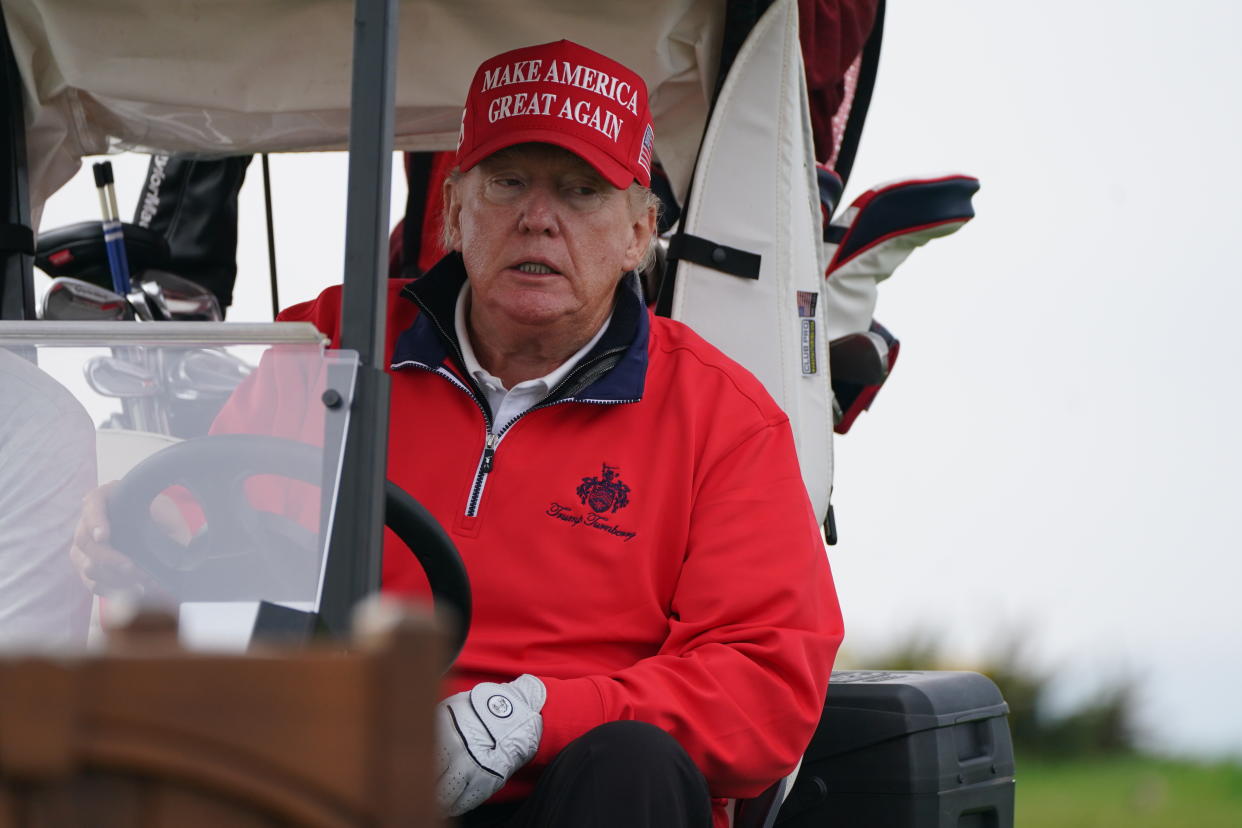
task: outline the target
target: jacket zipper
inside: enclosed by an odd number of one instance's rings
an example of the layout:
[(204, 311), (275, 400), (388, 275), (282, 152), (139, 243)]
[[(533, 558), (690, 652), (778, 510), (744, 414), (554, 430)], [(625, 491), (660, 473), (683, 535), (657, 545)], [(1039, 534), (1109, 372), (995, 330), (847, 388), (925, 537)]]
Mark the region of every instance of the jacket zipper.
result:
[[(411, 360), (392, 367), (416, 366), (444, 378), (469, 395), (482, 412), (485, 425), (485, 444), (475, 474), (465, 512), (465, 517), (477, 517), (481, 499), (488, 475), (494, 470), (497, 447), (501, 439), (517, 421), (533, 411), (564, 403), (578, 401), (572, 396), (538, 404), (518, 414), (500, 428), (495, 430), (488, 408), (480, 399), (480, 392), (467, 385), (442, 366), (433, 368), (424, 363)], [(617, 347), (601, 353), (588, 362), (579, 364), (553, 388), (545, 399), (551, 399), (572, 380), (580, 376), (587, 370), (615, 354), (624, 352), (627, 348)], [(464, 358), (459, 348), (431, 313), (427, 315), (445, 340), (451, 344), (460, 364), (464, 364)], [(592, 404), (623, 404), (635, 402), (639, 400), (583, 400)]]
[(487, 474), (492, 470), (496, 446), (500, 438), (493, 430), (491, 416), (485, 406), (467, 385), (442, 366), (432, 367), (424, 363), (411, 360), (393, 365), (394, 368), (415, 367), (441, 377), (468, 395), (479, 409), (485, 423), (485, 445), (475, 473), (465, 513), (469, 517), (475, 517)]
[[(464, 516), (471, 517), (476, 516), (487, 476), (493, 468), (496, 445), (499, 441), (499, 435), (495, 432), (491, 414), (481, 392), (467, 374), (465, 384), (441, 365), (433, 369), (421, 363), (411, 363), (419, 365), (448, 380), (468, 394), (482, 413), (485, 425), (485, 445), (474, 476)], [(465, 366), (464, 356), (459, 345), (447, 332), (435, 314), (429, 312), (421, 301), (416, 300), (420, 307), (434, 326), (443, 340), (450, 345), (459, 365)]]
[[(488, 426), (483, 453), (479, 463), (465, 514), (466, 517), (477, 517), (483, 491), (488, 476), (495, 468), (497, 447), (500, 441), (518, 421), (533, 411), (565, 403), (579, 401), (573, 397), (555, 399), (557, 393), (578, 376), (616, 353), (624, 351), (624, 348), (615, 348), (598, 355), (588, 363), (584, 363), (577, 366), (553, 388), (545, 399), (550, 401), (535, 405), (518, 414), (497, 429), (492, 429), (490, 419), (485, 417)], [(634, 402), (638, 400), (623, 400), (619, 401), (590, 401), (599, 404), (620, 404)]]
[(494, 433), (488, 433), (486, 436), (485, 446), (481, 463), (481, 472), (485, 474), (492, 471), (496, 446), (499, 441), (499, 436)]

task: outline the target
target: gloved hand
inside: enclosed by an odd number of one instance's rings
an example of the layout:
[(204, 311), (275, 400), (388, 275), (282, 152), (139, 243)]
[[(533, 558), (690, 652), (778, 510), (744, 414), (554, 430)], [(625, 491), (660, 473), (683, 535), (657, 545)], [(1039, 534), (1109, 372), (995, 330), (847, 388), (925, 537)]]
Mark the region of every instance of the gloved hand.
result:
[(514, 772), (536, 754), (542, 735), (542, 718), (540, 713), (546, 698), (546, 688), (542, 681), (533, 675), (525, 674), (511, 682), (502, 684), (485, 682), (443, 700), (438, 706), (436, 724), (439, 743), (437, 797), (442, 812), (448, 816), (457, 816), (473, 809), (499, 790)]

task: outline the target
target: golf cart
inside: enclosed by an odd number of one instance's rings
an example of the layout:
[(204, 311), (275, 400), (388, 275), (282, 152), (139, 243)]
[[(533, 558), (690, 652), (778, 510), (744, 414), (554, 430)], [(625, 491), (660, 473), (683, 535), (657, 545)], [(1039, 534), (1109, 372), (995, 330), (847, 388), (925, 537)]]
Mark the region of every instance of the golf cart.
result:
[[(392, 150), (448, 150), (457, 140), (461, 93), (480, 58), (523, 43), (565, 37), (606, 51), (647, 78), (659, 140), (657, 154), (681, 213), (653, 282), (655, 311), (682, 320), (752, 371), (790, 415), (811, 503), (833, 542), (831, 438), (869, 404), (896, 359), (896, 340), (873, 320), (877, 284), (916, 247), (969, 221), (973, 178), (954, 176), (877, 187), (838, 213), (837, 202), (859, 134), (882, 16), (855, 73), (856, 90), (833, 165), (817, 166), (803, 70), (797, 3), (642, 2), (577, 8), (552, 2), (407, 3), (373, 2), (267, 0), (237, 9), (207, 2), (83, 4), (66, 0), (4, 0), (5, 123), (0, 124), (7, 211), (1, 229), (0, 346), (42, 368), (48, 410), (68, 410), (67, 391), (91, 425), (74, 463), (30, 446), (20, 460), (33, 479), (13, 482), (34, 500), (52, 468), (91, 467), (48, 487), (39, 514), (52, 514), (79, 482), (120, 479), (112, 521), (116, 544), (157, 577), (152, 594), (176, 607), (190, 644), (225, 646), (294, 633), (344, 636), (353, 606), (379, 589), (382, 526), (401, 527), (462, 642), (468, 630), (471, 598), (444, 530), (385, 480), (388, 379), (383, 370), (384, 250)], [(30, 269), (41, 204), (88, 156), (122, 149), (210, 155), (343, 149), (351, 152), (341, 349), (330, 349), (313, 327), (160, 320), (152, 310), (184, 284), (142, 278), (139, 295), (94, 293), (66, 282), (54, 295), (86, 318), (69, 319), (63, 309), (37, 319)], [(1003, 701), (989, 681), (972, 674), (856, 672), (834, 675), (824, 719), (799, 773), (733, 808), (734, 825), (822, 825), (830, 817), (845, 824), (1004, 825), (1012, 823), (1012, 763)], [(264, 363), (281, 363), (306, 416), (258, 434), (210, 435), (207, 430), (227, 383)], [(168, 541), (149, 517), (161, 497), (183, 513), (197, 510), (197, 531), (187, 545)], [(77, 519), (71, 507), (54, 523), (61, 541), (44, 543), (47, 557), (62, 549)], [(48, 605), (73, 588), (69, 579), (44, 579)], [(144, 302), (149, 318), (124, 318)], [(23, 390), (41, 382), (24, 372)], [(198, 415), (172, 415), (183, 404)]]

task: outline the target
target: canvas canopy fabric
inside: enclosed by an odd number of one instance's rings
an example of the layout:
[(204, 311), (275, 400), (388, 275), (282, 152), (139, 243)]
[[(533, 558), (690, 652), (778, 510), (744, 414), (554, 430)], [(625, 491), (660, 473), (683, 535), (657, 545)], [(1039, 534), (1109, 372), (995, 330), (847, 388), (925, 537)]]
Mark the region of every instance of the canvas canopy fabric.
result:
[[(347, 144), (354, 0), (0, 0), (25, 90), (32, 206), (35, 210), (77, 171), (82, 156), (121, 150), (227, 155), (263, 152), (344, 149)], [(688, 184), (715, 80), (725, 5), (711, 0), (639, 0), (581, 3), (558, 0), (401, 0), (399, 14), (395, 147), (408, 150), (454, 150), (465, 92), (476, 66), (488, 57), (519, 46), (566, 38), (604, 53), (635, 70), (648, 84), (656, 135), (656, 154), (682, 197)]]

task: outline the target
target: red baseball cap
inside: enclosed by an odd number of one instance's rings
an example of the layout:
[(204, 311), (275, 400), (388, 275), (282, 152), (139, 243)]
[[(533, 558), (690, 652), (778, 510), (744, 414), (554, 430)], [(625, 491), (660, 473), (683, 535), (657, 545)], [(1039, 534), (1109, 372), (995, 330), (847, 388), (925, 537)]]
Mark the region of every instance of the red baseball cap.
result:
[(520, 143), (541, 142), (559, 146), (583, 158), (614, 186), (625, 190), (633, 180), (649, 187), (654, 133), (644, 80), (620, 63), (566, 39), (505, 52), (482, 63), (471, 82), (463, 113), (455, 164), (464, 172), (495, 152)]

